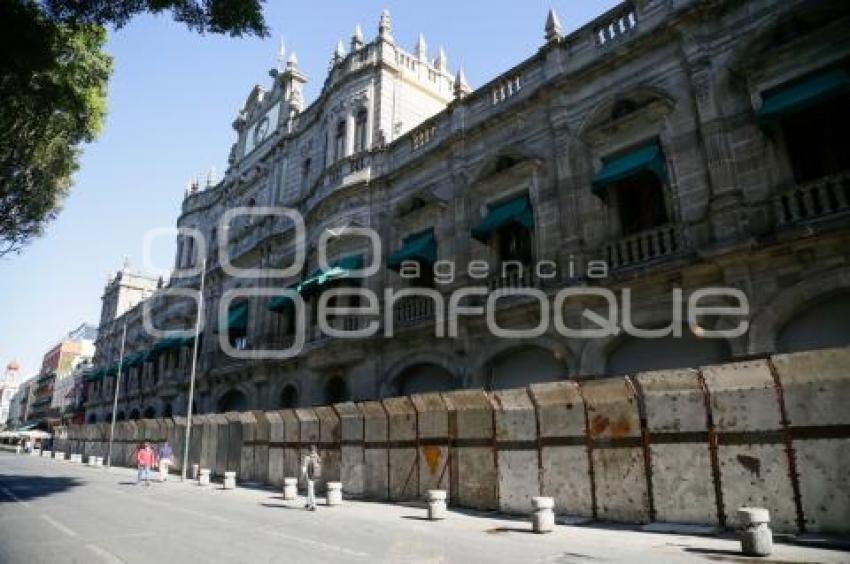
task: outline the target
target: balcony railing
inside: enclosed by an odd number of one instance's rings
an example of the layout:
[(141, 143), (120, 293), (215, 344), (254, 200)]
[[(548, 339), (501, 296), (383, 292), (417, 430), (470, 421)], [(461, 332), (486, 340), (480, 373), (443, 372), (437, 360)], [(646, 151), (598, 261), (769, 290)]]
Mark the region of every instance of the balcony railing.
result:
[(331, 165), (326, 171), (324, 177), (324, 182), (325, 186), (333, 186), (344, 181), (348, 176), (365, 170), (369, 168), (371, 161), (371, 154), (367, 151), (362, 151), (346, 157)]
[(774, 208), (777, 220), (777, 224), (781, 227), (823, 218), (850, 210), (850, 171), (822, 178), (816, 181), (796, 186), (784, 192), (774, 199)]
[(616, 240), (605, 245), (604, 251), (609, 267), (613, 269), (635, 265), (674, 255), (682, 251), (684, 247), (681, 231), (678, 226), (668, 224), (663, 226), (633, 234)]
[(430, 298), (422, 296), (405, 296), (396, 301), (393, 305), (394, 319), (396, 323), (403, 325), (414, 324), (418, 322), (433, 319), (435, 316), (435, 301)]
[(491, 292), (498, 289), (515, 288), (526, 288), (535, 286), (535, 283), (530, 266), (523, 266), (521, 269), (513, 267), (505, 268), (504, 271), (500, 270), (498, 274), (488, 279), (487, 283), (488, 287)]

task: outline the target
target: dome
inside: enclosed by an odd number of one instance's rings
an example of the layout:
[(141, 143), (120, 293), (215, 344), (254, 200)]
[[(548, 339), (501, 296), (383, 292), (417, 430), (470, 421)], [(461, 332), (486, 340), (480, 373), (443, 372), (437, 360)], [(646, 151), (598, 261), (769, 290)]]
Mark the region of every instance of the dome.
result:
[(12, 361), (8, 363), (6, 369), (10, 371), (16, 371), (20, 369), (20, 365), (16, 360), (12, 360)]

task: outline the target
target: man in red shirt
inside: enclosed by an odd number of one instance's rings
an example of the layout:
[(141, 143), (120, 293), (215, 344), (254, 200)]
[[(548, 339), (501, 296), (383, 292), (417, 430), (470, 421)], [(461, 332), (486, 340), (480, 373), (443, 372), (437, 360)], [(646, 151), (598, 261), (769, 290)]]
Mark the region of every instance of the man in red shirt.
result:
[(150, 469), (155, 463), (155, 454), (149, 443), (145, 442), (141, 446), (136, 452), (135, 459), (138, 469), (137, 485), (140, 481), (144, 480), (146, 486), (150, 486)]

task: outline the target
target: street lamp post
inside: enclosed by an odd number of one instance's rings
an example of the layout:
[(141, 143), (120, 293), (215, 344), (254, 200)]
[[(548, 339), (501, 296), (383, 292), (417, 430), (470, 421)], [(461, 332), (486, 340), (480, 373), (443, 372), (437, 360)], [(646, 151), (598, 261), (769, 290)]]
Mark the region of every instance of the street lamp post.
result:
[(127, 325), (125, 321), (123, 328), (118, 368), (116, 379), (113, 402), (109, 443), (108, 442), (107, 463), (107, 468), (111, 467), (111, 458), (117, 414), (117, 408), (119, 391), (120, 387), (123, 368), (123, 363), (127, 330)]
[(181, 468), (181, 480), (185, 481), (186, 479), (193, 411), (194, 405), (193, 401), (197, 362), (200, 328), (203, 312), (203, 300), (206, 266), (206, 259), (202, 259), (201, 268), (201, 273), (198, 297), (194, 339), (193, 348), (187, 410), (186, 432), (185, 434), (183, 458)]

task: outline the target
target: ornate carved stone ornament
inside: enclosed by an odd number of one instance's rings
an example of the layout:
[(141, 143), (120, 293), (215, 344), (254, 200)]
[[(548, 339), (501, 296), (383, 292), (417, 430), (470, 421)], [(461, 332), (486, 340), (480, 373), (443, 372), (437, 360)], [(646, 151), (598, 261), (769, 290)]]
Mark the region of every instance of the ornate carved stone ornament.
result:
[(599, 103), (580, 126), (578, 130), (579, 137), (590, 146), (604, 145), (612, 138), (625, 132), (640, 129), (651, 129), (666, 116), (672, 112), (675, 106), (675, 100), (664, 91), (655, 87), (643, 86), (609, 96)]

